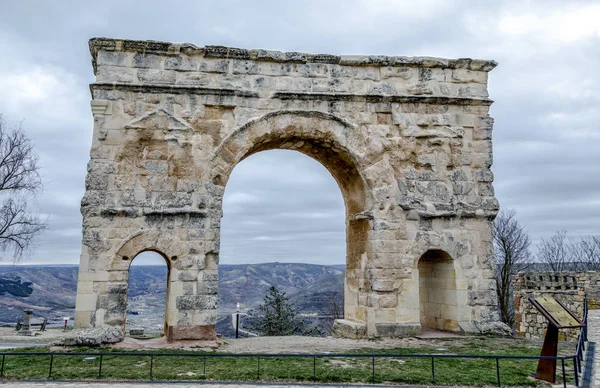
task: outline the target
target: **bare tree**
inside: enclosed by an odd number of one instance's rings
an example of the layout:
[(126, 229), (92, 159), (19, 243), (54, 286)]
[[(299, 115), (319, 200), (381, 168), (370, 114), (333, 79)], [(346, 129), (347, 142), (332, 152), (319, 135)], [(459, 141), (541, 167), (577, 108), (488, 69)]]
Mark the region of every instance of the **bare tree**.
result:
[(505, 323), (514, 328), (513, 282), (513, 275), (520, 271), (525, 270), (530, 264), (531, 259), (529, 250), (530, 244), (530, 239), (528, 234), (524, 227), (517, 220), (515, 210), (501, 211), (494, 221), (493, 236), (494, 245), (497, 267), (496, 286), (501, 319)]
[(327, 335), (331, 335), (333, 331), (333, 327), (335, 320), (342, 319), (344, 318), (344, 307), (343, 294), (336, 292), (329, 294), (325, 309), (325, 313), (327, 317), (325, 325), (325, 330)]
[(571, 241), (567, 237), (567, 231), (563, 229), (558, 231), (547, 240), (542, 238), (538, 246), (538, 259), (539, 261), (548, 265), (551, 271), (557, 272), (566, 271), (573, 269), (573, 246)]
[(600, 235), (588, 235), (586, 236), (581, 236), (578, 240), (572, 241), (569, 245), (571, 251), (570, 255), (574, 265), (577, 270), (600, 270)]
[(28, 211), (28, 204), (35, 194), (42, 190), (42, 184), (39, 173), (40, 166), (37, 153), (34, 148), (32, 143), (25, 133), (21, 124), (9, 128), (0, 114), (0, 198), (2, 202), (0, 208), (0, 252), (12, 252), (12, 261), (18, 261), (24, 253), (33, 247), (34, 238), (46, 228), (46, 221), (41, 218), (39, 214)]

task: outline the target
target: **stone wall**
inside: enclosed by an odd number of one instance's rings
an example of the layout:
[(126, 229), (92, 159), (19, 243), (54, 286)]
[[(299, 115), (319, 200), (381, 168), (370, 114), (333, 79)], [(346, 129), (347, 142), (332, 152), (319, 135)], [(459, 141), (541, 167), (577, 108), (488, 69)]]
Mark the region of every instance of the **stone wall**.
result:
[(255, 50), (147, 41), (91, 39), (90, 47), (96, 80), (91, 86), (94, 126), (85, 195), (82, 201), (83, 239), (76, 310), (77, 327), (124, 325), (129, 263), (137, 254), (147, 249), (161, 253), (169, 267), (165, 328), (169, 340), (213, 338), (217, 304), (217, 289), (222, 198), (228, 178), (237, 163), (256, 152), (274, 149), (292, 149), (303, 153), (323, 164), (338, 182), (346, 205), (347, 259), (345, 286), (345, 321), (350, 331), (370, 336), (396, 336), (421, 330), (419, 258), (430, 250), (443, 251), (449, 258), (455, 280), (456, 309), (452, 311), (452, 329), (479, 333), (477, 324), (497, 321), (491, 227), (498, 208), (492, 184), (492, 123), (487, 87), (488, 72), (496, 66), (494, 61), (421, 57), (345, 56)]
[[(548, 322), (528, 300), (529, 297), (553, 297), (565, 304), (578, 318), (583, 319), (584, 298), (587, 293), (589, 299), (588, 306), (591, 309), (597, 308), (600, 294), (600, 274), (594, 270), (586, 272), (522, 272), (517, 274), (514, 279), (515, 283), (514, 298), (516, 330), (516, 336), (530, 338), (544, 338)], [(562, 339), (576, 340), (579, 332), (577, 329), (560, 330)]]

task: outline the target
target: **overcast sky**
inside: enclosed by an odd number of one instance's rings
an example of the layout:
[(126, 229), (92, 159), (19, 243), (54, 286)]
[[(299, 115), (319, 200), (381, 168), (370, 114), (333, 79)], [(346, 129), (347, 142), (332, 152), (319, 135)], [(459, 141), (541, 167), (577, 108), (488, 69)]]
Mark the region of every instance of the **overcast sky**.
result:
[[(187, 1), (22, 1), (3, 1), (0, 14), (0, 111), (8, 122), (22, 121), (41, 154), (45, 190), (36, 201), (41, 211), (49, 216), (50, 228), (39, 240), (36, 252), (23, 263), (78, 263), (81, 237), (80, 201), (83, 191), (93, 125), (88, 84), (94, 81), (87, 40), (97, 36), (193, 43), (199, 46), (214, 45), (339, 54), (419, 55), (495, 59), (500, 65), (490, 73), (489, 84), (494, 122), (494, 166), (496, 194), (503, 208), (516, 208), (520, 220), (529, 230), (534, 242), (564, 227), (572, 234), (600, 233), (600, 4), (596, 1), (417, 1), (374, 0), (254, 1), (247, 0)], [(270, 261), (344, 264), (344, 209), (341, 194), (330, 174), (320, 165), (306, 156), (290, 151), (269, 151), (252, 156), (236, 167), (226, 189), (222, 235), (221, 263), (232, 264)]]

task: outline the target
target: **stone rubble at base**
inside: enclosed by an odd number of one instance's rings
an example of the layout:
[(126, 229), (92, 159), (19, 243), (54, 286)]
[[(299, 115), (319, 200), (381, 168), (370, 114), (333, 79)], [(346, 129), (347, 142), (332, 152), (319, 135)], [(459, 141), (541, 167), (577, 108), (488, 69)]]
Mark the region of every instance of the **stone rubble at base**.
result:
[(115, 343), (122, 341), (124, 337), (123, 331), (117, 327), (98, 327), (98, 328), (78, 330), (62, 337), (52, 343), (52, 345), (59, 346), (97, 346)]

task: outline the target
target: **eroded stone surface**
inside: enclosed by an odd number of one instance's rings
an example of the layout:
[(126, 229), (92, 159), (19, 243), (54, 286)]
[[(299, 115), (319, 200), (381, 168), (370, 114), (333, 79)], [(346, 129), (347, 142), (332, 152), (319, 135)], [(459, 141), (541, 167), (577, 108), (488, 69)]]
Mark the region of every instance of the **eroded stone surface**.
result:
[(122, 341), (124, 337), (124, 332), (118, 327), (98, 327), (93, 329), (79, 330), (54, 342), (53, 345), (76, 346), (100, 346), (100, 345), (116, 343)]
[[(91, 86), (94, 130), (84, 197), (80, 206), (83, 216), (83, 239), (75, 322), (78, 327), (124, 326), (129, 263), (137, 254), (148, 249), (160, 253), (169, 265), (166, 330), (179, 338), (205, 336), (213, 339), (216, 313), (221, 207), (225, 185), (235, 165), (253, 153), (273, 149), (295, 149), (322, 163), (337, 180), (347, 206), (347, 265), (345, 287), (345, 320), (364, 328), (366, 337), (378, 336), (378, 325), (386, 333), (400, 333), (407, 327), (418, 327), (423, 322), (454, 331), (470, 323), (485, 324), (496, 321), (491, 226), (498, 209), (492, 185), (492, 119), (488, 114), (487, 74), (496, 65), (492, 60), (318, 55), (146, 41), (92, 39), (90, 43), (96, 80)], [(443, 266), (430, 266), (420, 275), (419, 260), (433, 251), (444, 253), (449, 258)], [(434, 290), (443, 280), (445, 292), (421, 292), (423, 288)], [(433, 274), (443, 267), (444, 274)]]

